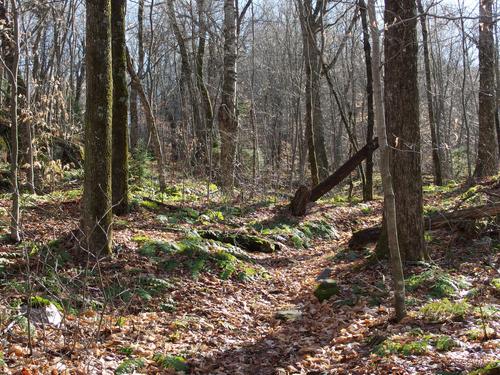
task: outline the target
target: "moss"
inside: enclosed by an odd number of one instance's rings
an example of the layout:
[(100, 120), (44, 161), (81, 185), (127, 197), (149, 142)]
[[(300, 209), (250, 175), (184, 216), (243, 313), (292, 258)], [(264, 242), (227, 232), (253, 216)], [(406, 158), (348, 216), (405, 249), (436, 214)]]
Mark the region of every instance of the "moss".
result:
[(489, 375), (498, 374), (500, 370), (500, 361), (496, 360), (489, 363), (483, 367), (475, 370), (469, 373), (471, 375)]
[(385, 356), (393, 354), (399, 354), (407, 356), (410, 355), (421, 355), (425, 354), (429, 351), (431, 342), (428, 337), (421, 338), (423, 339), (404, 342), (400, 342), (391, 340), (387, 340), (380, 344), (376, 346), (373, 352), (380, 356)]
[(115, 375), (119, 375), (132, 374), (139, 370), (145, 366), (145, 362), (142, 358), (132, 359), (130, 358), (125, 360), (115, 369), (114, 373)]
[(53, 302), (50, 300), (40, 296), (32, 296), (30, 300), (31, 306), (31, 307), (36, 308), (42, 308), (50, 306), (52, 304), (56, 306), (59, 310), (63, 310), (62, 309), (61, 305), (56, 302)]
[(174, 370), (177, 372), (185, 372), (185, 373), (189, 371), (189, 366), (185, 358), (178, 356), (166, 355), (160, 354), (162, 353), (158, 353), (153, 356), (153, 360), (161, 367)]
[(460, 290), (465, 289), (471, 285), (461, 278), (452, 276), (436, 266), (423, 272), (411, 276), (405, 281), (407, 290), (411, 291), (419, 289), (426, 289), (429, 291), (429, 295), (435, 298), (440, 298), (453, 296)]
[(461, 301), (453, 302), (445, 298), (445, 299), (433, 301), (428, 303), (421, 308), (419, 312), (422, 317), (428, 321), (439, 322), (450, 320), (463, 320), (465, 316), (470, 310), (470, 306), (466, 301)]
[(494, 278), (496, 279), (492, 279), (491, 284), (492, 287), (498, 291), (500, 291), (500, 278)]
[(146, 200), (144, 200), (140, 202), (140, 206), (147, 209), (154, 211), (158, 211), (159, 209), (159, 205), (155, 202), (150, 201)]
[(458, 346), (457, 342), (452, 338), (450, 336), (442, 335), (444, 336), (440, 336), (435, 340), (435, 344), (436, 350), (443, 352), (449, 351), (453, 348)]
[(168, 243), (163, 241), (151, 240), (147, 240), (142, 245), (139, 250), (139, 254), (149, 257), (153, 257), (162, 254), (175, 252), (179, 250), (178, 246), (174, 243)]
[(340, 291), (337, 282), (331, 279), (325, 279), (317, 286), (314, 292), (314, 294), (319, 301), (322, 302), (329, 299), (333, 296), (338, 294)]

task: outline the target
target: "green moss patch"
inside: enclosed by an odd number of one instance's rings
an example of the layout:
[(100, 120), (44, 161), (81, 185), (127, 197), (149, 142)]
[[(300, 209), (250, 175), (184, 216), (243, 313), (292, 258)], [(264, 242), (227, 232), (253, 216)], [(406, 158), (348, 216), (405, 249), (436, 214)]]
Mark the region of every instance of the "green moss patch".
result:
[(340, 291), (337, 282), (331, 279), (326, 279), (321, 281), (321, 282), (316, 288), (314, 292), (314, 294), (319, 301), (322, 302), (329, 299), (334, 296), (338, 294)]
[(423, 306), (419, 311), (419, 315), (424, 319), (428, 321), (435, 322), (441, 322), (453, 320), (458, 320), (460, 321), (464, 319), (466, 315), (470, 310), (471, 306), (465, 301), (460, 301), (454, 302), (446, 298), (444, 299), (432, 301)]
[(405, 280), (407, 291), (422, 290), (426, 290), (431, 297), (438, 298), (450, 297), (455, 295), (460, 291), (468, 288), (472, 285), (462, 278), (453, 276), (438, 267), (433, 267), (412, 276)]

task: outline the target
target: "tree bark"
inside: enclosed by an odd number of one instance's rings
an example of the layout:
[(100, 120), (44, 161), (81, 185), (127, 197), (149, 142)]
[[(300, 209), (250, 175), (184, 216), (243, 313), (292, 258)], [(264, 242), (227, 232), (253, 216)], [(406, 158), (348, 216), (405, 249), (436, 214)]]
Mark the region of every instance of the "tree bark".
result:
[(86, 0), (86, 65), (87, 69), (86, 82), (87, 92), (85, 130), (85, 158), (84, 167), (85, 171), (83, 203), (83, 226), (87, 250), (94, 256), (111, 254), (112, 238), (112, 206), (111, 177), (112, 157), (111, 153), (112, 139), (112, 105), (113, 101), (111, 29), (111, 0)]
[[(206, 133), (203, 125), (201, 122), (198, 103), (197, 96), (193, 82), (193, 73), (186, 44), (176, 18), (174, 6), (174, 0), (167, 0), (167, 14), (173, 30), (179, 48), (181, 59), (181, 84), (185, 84), (187, 88), (187, 94), (183, 100), (189, 101), (191, 105), (192, 119), (195, 137), (194, 156), (196, 161), (201, 164), (206, 164)], [(186, 93), (184, 89), (180, 91)]]
[(321, 83), (322, 61), (321, 52), (317, 45), (317, 33), (321, 30), (322, 24), (323, 11), (314, 12), (310, 1), (305, 1), (299, 0), (297, 3), (302, 32), (303, 52), (306, 76), (306, 112), (305, 116), (306, 132), (306, 136), (308, 143), (310, 169), (311, 171), (312, 184), (315, 185), (320, 181), (328, 177), (328, 173), (329, 167), (324, 138), (323, 119), (321, 107)]
[[(366, 142), (368, 143), (373, 139), (374, 129), (374, 119), (373, 96), (373, 83), (372, 66), (371, 49), (366, 5), (364, 0), (360, 0), (358, 5), (360, 10), (363, 32), (363, 46), (365, 58), (366, 76), (367, 81), (366, 85), (367, 105), (367, 121)], [(366, 160), (365, 183), (363, 187), (363, 198), (364, 202), (373, 200), (373, 169), (374, 165), (373, 160), (373, 156), (369, 155)]]
[(384, 116), (384, 108), (380, 69), (380, 52), (379, 33), (377, 24), (374, 0), (368, 0), (368, 10), (371, 23), (371, 33), (373, 44), (373, 55), (375, 63), (372, 67), (375, 113), (375, 119), (377, 126), (377, 131), (381, 147), (381, 158), (380, 162), (384, 195), (384, 208), (388, 232), (388, 241), (390, 254), (392, 274), (395, 288), (394, 303), (397, 320), (401, 320), (406, 314), (405, 299), (405, 287), (401, 256), (399, 246), (397, 221), (399, 218), (396, 203), (396, 198), (393, 186), (390, 164), (390, 155), (391, 151), (387, 139), (386, 123)]
[(425, 247), (422, 214), (423, 208), (420, 144), (418, 76), (417, 55), (418, 49), (416, 27), (416, 6), (414, 0), (385, 0), (385, 22), (387, 26), (384, 43), (385, 58), (384, 71), (385, 118), (387, 130), (388, 142), (391, 152), (390, 159), (392, 180), (398, 217), (397, 222), (397, 229), (400, 252), (404, 260), (422, 260), (425, 256)]
[(430, 62), (428, 42), (427, 20), (421, 0), (417, 0), (417, 4), (420, 20), (422, 35), (423, 52), (425, 72), (426, 82), (426, 95), (430, 130), (431, 134), (432, 154), (434, 177), (434, 183), (439, 186), (443, 185), (443, 180), (440, 153), (441, 151), (439, 142), (439, 138), (437, 134), (434, 106), (434, 101), (432, 88)]
[[(475, 220), (490, 217), (494, 217), (500, 214), (500, 203), (493, 204), (485, 205), (474, 207), (470, 207), (465, 209), (448, 212), (438, 212), (424, 217), (424, 225), (427, 230), (447, 229), (451, 229), (458, 224), (462, 223), (469, 220)], [(377, 241), (382, 232), (382, 228), (380, 226), (376, 227), (371, 227), (354, 232), (349, 242), (349, 247), (363, 246), (369, 243)]]
[[(133, 151), (137, 149), (141, 136), (139, 120), (138, 93), (132, 84), (131, 86), (130, 97), (130, 146)], [(144, 8), (144, 0), (139, 0), (137, 18), (138, 30), (137, 34), (138, 46), (138, 74), (140, 80), (142, 77), (143, 68), (144, 62), (144, 53), (143, 30)]]
[(315, 186), (310, 190), (304, 186), (300, 186), (291, 202), (290, 208), (294, 216), (301, 216), (305, 215), (308, 203), (317, 201), (319, 199), (340, 183), (354, 171), (367, 157), (371, 156), (378, 147), (378, 139), (375, 138), (362, 148), (331, 175), (320, 183)]
[(119, 215), (125, 214), (128, 210), (129, 206), (128, 189), (128, 109), (129, 97), (127, 79), (126, 36), (126, 0), (112, 0), (112, 16), (111, 14), (112, 39), (113, 92), (112, 135), (112, 194), (113, 212)]
[(236, 107), (236, 74), (237, 52), (236, 25), (237, 17), (234, 0), (224, 0), (224, 52), (223, 75), (221, 102), (219, 110), (219, 127), (221, 139), (221, 159), (220, 182), (222, 188), (228, 192), (232, 192), (234, 185), (236, 148), (238, 128), (238, 121)]
[(11, 152), (10, 159), (10, 176), (12, 192), (11, 220), (10, 227), (10, 239), (15, 242), (20, 242), (20, 197), (18, 176), (19, 146), (18, 117), (18, 97), (19, 91), (18, 80), (20, 51), (19, 38), (19, 19), (18, 8), (15, 0), (11, 0), (12, 21), (7, 18), (6, 7), (4, 1), (0, 1), (0, 19), (5, 20), (6, 26), (11, 28), (11, 32), (9, 36), (3, 36), (4, 57), (2, 60), (3, 65), (7, 74), (10, 85), (10, 118), (11, 122), (10, 137), (10, 146)]
[(495, 51), (493, 33), (492, 6), (493, 0), (480, 0), (479, 7), (480, 11), (479, 34), (479, 74), (480, 78), (479, 99), (479, 131), (478, 150), (474, 175), (476, 177), (484, 177), (496, 175), (498, 171), (498, 147), (495, 120), (495, 110), (496, 106), (495, 99), (495, 88), (494, 57)]
[(132, 81), (132, 86), (137, 92), (143, 107), (149, 132), (153, 140), (153, 147), (158, 164), (158, 168), (160, 191), (165, 191), (166, 187), (165, 162), (163, 150), (158, 129), (156, 123), (152, 108), (143, 86), (139, 77), (135, 71), (133, 65), (133, 63), (128, 52), (126, 53), (127, 61), (127, 69)]

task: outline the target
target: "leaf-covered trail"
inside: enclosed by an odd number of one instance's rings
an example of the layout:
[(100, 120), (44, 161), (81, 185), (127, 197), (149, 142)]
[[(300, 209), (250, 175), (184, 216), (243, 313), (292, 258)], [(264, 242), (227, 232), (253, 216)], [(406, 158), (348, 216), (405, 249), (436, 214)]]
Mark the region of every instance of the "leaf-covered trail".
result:
[[(354, 228), (371, 226), (380, 220), (380, 202), (360, 205), (317, 205), (302, 222), (325, 221), (336, 230), (336, 238), (311, 238), (307, 247), (299, 249), (289, 241), (273, 254), (250, 254), (260, 274), (243, 282), (232, 277), (224, 281), (219, 271), (200, 272), (193, 278), (193, 257), (186, 263), (175, 263), (177, 270), (170, 270), (164, 253), (153, 248), (153, 252), (139, 241), (158, 241), (159, 250), (174, 243), (182, 244), (186, 232), (195, 229), (245, 230), (286, 222), (292, 227), (300, 227), (298, 222), (287, 216), (285, 207), (280, 205), (247, 210), (242, 214), (214, 222), (204, 217), (214, 216), (210, 210), (204, 215), (188, 211), (179, 222), (166, 222), (165, 214), (153, 207), (141, 208), (116, 221), (114, 230), (117, 256), (99, 263), (99, 277), (84, 288), (97, 300), (107, 300), (103, 308), (68, 312), (63, 329), (38, 328), (34, 341), (34, 356), (28, 357), (26, 331), (16, 326), (0, 343), (0, 353), (4, 353), (7, 375), (24, 369), (30, 373), (48, 373), (113, 374), (126, 365), (138, 374), (173, 373), (172, 357), (185, 359), (192, 374), (415, 374), (433, 374), (440, 371), (459, 372), (480, 367), (498, 357), (497, 320), (487, 322), (494, 333), (485, 341), (465, 339), (465, 333), (480, 326), (476, 312), (464, 321), (446, 320), (439, 324), (424, 322), (415, 315), (427, 297), (414, 293), (409, 297), (416, 302), (409, 317), (399, 324), (390, 323), (391, 309), (390, 279), (384, 262), (366, 265), (367, 249), (350, 250), (345, 246)], [(25, 231), (44, 244), (76, 228), (78, 223), (78, 201), (37, 204), (27, 210)], [(18, 287), (24, 279), (25, 264), (21, 258), (13, 262), (0, 290), (7, 303), (0, 303), (4, 316), (13, 311), (6, 306), (23, 297)], [(486, 277), (495, 277), (494, 267), (489, 273), (480, 274), (467, 266), (482, 261), (498, 265), (498, 255), (491, 257), (486, 249), (478, 248), (465, 269), (473, 286), (480, 287)], [(313, 293), (318, 283), (317, 276), (327, 268), (341, 291), (330, 300), (320, 303)], [(373, 350), (387, 338), (403, 343), (424, 343), (421, 352), (411, 346), (408, 354), (374, 355)], [(65, 281), (78, 279), (79, 269), (70, 265), (58, 269), (56, 281), (62, 285), (53, 298), (81, 292), (73, 289)], [(47, 265), (42, 265), (32, 277), (40, 286), (38, 293), (50, 296), (52, 273), (47, 273)], [(435, 340), (445, 333), (459, 344), (444, 352), (435, 350)], [(167, 284), (154, 292), (144, 287), (144, 279)], [(489, 295), (479, 303), (498, 307), (498, 300)], [(0, 255), (19, 250), (3, 244)], [(168, 359), (161, 362), (158, 352)], [(276, 316), (285, 310), (286, 317)]]

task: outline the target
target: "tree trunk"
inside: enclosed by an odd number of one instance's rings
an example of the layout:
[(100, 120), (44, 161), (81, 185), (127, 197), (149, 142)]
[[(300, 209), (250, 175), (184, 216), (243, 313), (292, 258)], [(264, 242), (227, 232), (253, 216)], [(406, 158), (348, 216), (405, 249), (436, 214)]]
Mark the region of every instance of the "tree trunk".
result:
[(162, 144), (161, 145), (160, 135), (157, 127), (156, 122), (151, 105), (139, 77), (135, 71), (133, 65), (133, 63), (128, 52), (126, 53), (127, 63), (127, 69), (132, 81), (132, 87), (136, 90), (141, 101), (146, 118), (146, 122), (148, 127), (149, 132), (153, 140), (153, 147), (158, 165), (159, 183), (161, 192), (165, 191), (166, 187), (165, 166), (165, 162)]
[(111, 0), (86, 0), (86, 59), (87, 75), (86, 84), (87, 90), (85, 136), (85, 171), (83, 205), (83, 224), (87, 249), (93, 256), (108, 255), (112, 250), (112, 207), (111, 176), (112, 158), (111, 154), (112, 138), (112, 58), (111, 35)]
[[(500, 203), (495, 203), (481, 206), (467, 208), (450, 212), (440, 211), (424, 217), (424, 224), (427, 230), (447, 229), (448, 230), (452, 229), (456, 226), (467, 221), (494, 217), (500, 214)], [(349, 247), (353, 247), (364, 246), (369, 243), (377, 241), (382, 232), (382, 228), (378, 226), (363, 229), (353, 233), (352, 237), (349, 241)]]
[(324, 137), (323, 122), (323, 117), (321, 107), (321, 83), (322, 61), (321, 51), (318, 49), (316, 36), (321, 28), (323, 14), (315, 16), (310, 1), (297, 1), (302, 32), (303, 48), (303, 53), (306, 76), (306, 112), (305, 116), (306, 132), (306, 136), (308, 143), (310, 169), (311, 171), (312, 184), (315, 185), (321, 180), (327, 178), (329, 169)]
[(7, 74), (10, 85), (10, 121), (11, 119), (10, 139), (11, 147), (10, 174), (12, 193), (11, 220), (10, 227), (10, 239), (15, 242), (20, 242), (20, 197), (18, 177), (19, 142), (18, 125), (18, 96), (19, 92), (18, 88), (19, 58), (20, 49), (19, 40), (19, 19), (18, 8), (15, 0), (11, 0), (12, 22), (7, 18), (5, 3), (1, 0), (0, 5), (0, 18), (6, 22), (6, 26), (12, 27), (12, 32), (8, 35), (2, 36), (4, 47), (3, 53), (4, 55), (3, 63)]
[(443, 180), (440, 156), (441, 151), (436, 129), (436, 124), (434, 108), (434, 102), (432, 90), (430, 62), (428, 44), (428, 36), (426, 15), (425, 15), (421, 0), (417, 0), (418, 11), (420, 16), (420, 20), (422, 35), (423, 52), (425, 72), (426, 82), (426, 93), (428, 112), (430, 130), (431, 134), (432, 154), (434, 177), (434, 183), (439, 186), (443, 185)]
[(331, 175), (320, 183), (315, 186), (310, 190), (303, 186), (298, 189), (290, 205), (293, 216), (302, 216), (306, 214), (307, 203), (316, 201), (329, 192), (353, 172), (367, 157), (372, 156), (373, 152), (378, 148), (378, 139), (375, 138), (362, 148)]
[[(373, 139), (374, 129), (374, 119), (373, 96), (373, 89), (372, 66), (371, 49), (366, 5), (364, 0), (360, 0), (358, 5), (360, 10), (363, 32), (363, 44), (365, 59), (365, 63), (367, 79), (366, 89), (367, 99), (367, 123), (366, 142), (368, 143)], [(364, 202), (373, 200), (373, 169), (374, 165), (373, 160), (373, 156), (369, 155), (366, 160), (365, 183), (363, 187), (363, 198)]]
[(483, 177), (496, 175), (498, 171), (498, 147), (495, 120), (495, 110), (496, 106), (495, 99), (495, 88), (494, 57), (495, 51), (494, 46), (492, 12), (492, 0), (480, 0), (479, 8), (480, 12), (479, 35), (479, 73), (480, 77), (479, 100), (479, 130), (478, 151), (474, 176), (477, 177)]
[(129, 97), (127, 79), (126, 36), (125, 28), (126, 26), (126, 0), (112, 0), (112, 17), (111, 21), (112, 33), (112, 55), (113, 77), (113, 102), (112, 125), (112, 194), (113, 212), (119, 215), (128, 212), (129, 201), (128, 196), (128, 107)]
[(182, 74), (181, 84), (185, 84), (187, 88), (187, 94), (184, 90), (180, 90), (186, 94), (184, 100), (189, 101), (191, 108), (194, 132), (195, 136), (194, 149), (195, 147), (194, 154), (195, 160), (202, 165), (206, 164), (206, 134), (205, 129), (201, 121), (200, 116), (197, 95), (193, 82), (193, 74), (188, 52), (185, 41), (176, 18), (174, 6), (174, 0), (167, 0), (167, 14), (173, 30), (179, 48), (181, 59), (181, 76)]
[(368, 10), (371, 23), (371, 32), (373, 44), (373, 55), (375, 63), (372, 66), (374, 96), (375, 108), (375, 119), (377, 126), (377, 131), (381, 148), (381, 171), (384, 194), (384, 208), (388, 232), (388, 240), (391, 259), (391, 267), (395, 290), (395, 304), (396, 319), (400, 320), (406, 315), (405, 298), (405, 288), (404, 277), (398, 239), (398, 231), (397, 220), (399, 220), (397, 213), (396, 199), (394, 191), (390, 165), (390, 156), (391, 150), (387, 140), (387, 136), (386, 125), (384, 115), (384, 109), (380, 69), (380, 52), (379, 33), (377, 24), (374, 0), (368, 0)]
[(425, 247), (422, 214), (423, 208), (420, 143), (418, 76), (417, 55), (418, 49), (416, 27), (416, 8), (414, 0), (385, 0), (385, 22), (387, 26), (384, 43), (385, 59), (384, 70), (385, 88), (385, 112), (388, 141), (391, 150), (390, 160), (396, 206), (398, 214), (397, 223), (397, 229), (400, 251), (404, 260), (419, 260), (424, 259)]
[[(138, 93), (132, 84), (131, 86), (130, 97), (130, 146), (133, 152), (135, 151), (139, 144), (141, 138), (141, 134), (139, 120)], [(137, 73), (140, 79), (142, 78), (144, 61), (143, 27), (144, 9), (144, 0), (139, 0), (137, 18), (138, 30), (137, 34), (138, 46), (138, 64)]]
[[(199, 30), (198, 47), (196, 57), (196, 80), (198, 89), (201, 95), (203, 109), (205, 114), (205, 124), (206, 130), (212, 134), (214, 117), (213, 111), (213, 107), (208, 89), (207, 89), (204, 78), (204, 60), (206, 41), (207, 26), (206, 25), (205, 0), (197, 0), (198, 5), (198, 14)], [(208, 144), (205, 151), (208, 155), (210, 152), (209, 148), (212, 145)], [(210, 140), (211, 136), (207, 136), (206, 142)]]
[(219, 110), (219, 127), (221, 139), (221, 159), (220, 182), (222, 188), (228, 192), (232, 192), (234, 186), (236, 146), (237, 141), (238, 123), (236, 108), (236, 68), (237, 52), (236, 23), (237, 17), (234, 0), (224, 0), (224, 53), (223, 76), (221, 102)]

